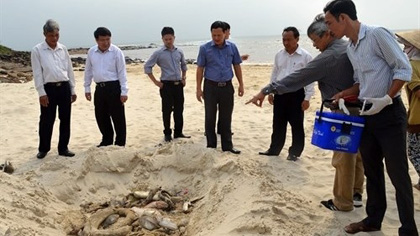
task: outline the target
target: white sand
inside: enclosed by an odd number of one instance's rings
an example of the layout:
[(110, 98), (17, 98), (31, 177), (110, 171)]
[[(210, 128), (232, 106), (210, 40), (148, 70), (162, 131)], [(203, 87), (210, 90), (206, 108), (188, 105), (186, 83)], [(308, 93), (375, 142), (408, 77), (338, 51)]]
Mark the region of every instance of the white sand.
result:
[[(17, 170), (11, 176), (0, 171), (0, 235), (4, 235), (8, 229), (11, 235), (66, 235), (70, 223), (83, 219), (80, 213), (80, 204), (88, 202), (102, 202), (120, 198), (134, 189), (162, 187), (168, 189), (188, 190), (191, 196), (205, 196), (187, 217), (190, 221), (185, 235), (346, 235), (342, 228), (349, 223), (361, 220), (365, 215), (364, 207), (347, 213), (330, 211), (320, 205), (320, 201), (332, 198), (332, 188), (334, 169), (331, 165), (331, 152), (316, 147), (310, 144), (315, 110), (320, 106), (320, 92), (311, 100), (311, 107), (305, 114), (306, 146), (299, 162), (286, 161), (287, 149), (290, 143), (290, 131), (283, 151), (279, 157), (258, 156), (258, 152), (268, 149), (271, 133), (272, 107), (266, 102), (262, 108), (243, 104), (268, 82), (271, 71), (271, 66), (244, 66), (245, 95), (241, 98), (235, 95), (235, 106), (232, 125), (234, 134), (233, 138), (234, 146), (243, 152), (239, 155), (221, 152), (220, 146), (215, 150), (205, 148), (206, 144), (204, 133), (204, 106), (195, 99), (195, 66), (189, 66), (187, 85), (185, 89), (184, 134), (193, 135), (191, 139), (176, 140), (170, 143), (157, 145), (163, 142), (161, 111), (161, 100), (157, 88), (143, 73), (142, 65), (128, 66), (129, 94), (126, 111), (128, 133), (126, 148), (113, 147), (95, 148), (101, 137), (95, 121), (93, 104), (84, 98), (83, 81), (83, 72), (76, 72), (78, 98), (72, 109), (72, 132), (69, 148), (77, 154), (72, 158), (59, 157), (56, 149), (58, 137), (58, 121), (54, 129), (51, 150), (45, 159), (37, 160), (39, 108), (37, 95), (32, 82), (25, 84), (0, 84), (0, 164), (9, 159)], [(388, 206), (381, 232), (360, 235), (396, 235), (400, 224), (396, 207), (394, 189), (387, 177), (387, 192)], [(414, 196), (416, 221), (420, 225), (420, 192), (415, 190)], [(410, 174), (413, 180), (418, 179), (410, 163)]]

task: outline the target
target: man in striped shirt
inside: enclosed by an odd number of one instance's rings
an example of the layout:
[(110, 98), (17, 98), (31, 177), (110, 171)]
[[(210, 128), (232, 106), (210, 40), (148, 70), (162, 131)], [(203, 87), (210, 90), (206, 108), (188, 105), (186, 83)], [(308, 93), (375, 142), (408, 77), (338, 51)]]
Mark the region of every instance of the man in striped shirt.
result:
[(400, 221), (402, 225), (399, 229), (399, 235), (418, 235), (414, 214), (413, 192), (410, 177), (408, 173), (408, 167), (406, 147), (406, 127), (407, 121), (405, 108), (400, 97), (400, 91), (405, 82), (410, 81), (411, 75), (411, 68), (407, 56), (403, 52), (396, 41), (393, 33), (384, 28), (368, 26), (359, 22), (357, 17), (355, 5), (351, 0), (332, 0), (324, 9), (326, 23), (336, 38), (347, 36), (350, 40), (347, 52), (354, 69), (355, 85), (350, 89), (341, 92), (336, 95), (336, 99), (353, 94), (359, 94), (359, 98), (372, 106), (367, 110), (362, 110), (360, 114), (364, 116), (366, 121), (364, 130), (362, 134), (360, 147), (367, 181), (367, 202), (366, 207), (367, 217), (362, 221), (348, 225), (343, 229), (348, 233), (354, 233), (380, 230), (386, 209), (386, 200), (384, 167), (383, 162), (384, 158), (389, 177), (396, 190), (396, 200)]

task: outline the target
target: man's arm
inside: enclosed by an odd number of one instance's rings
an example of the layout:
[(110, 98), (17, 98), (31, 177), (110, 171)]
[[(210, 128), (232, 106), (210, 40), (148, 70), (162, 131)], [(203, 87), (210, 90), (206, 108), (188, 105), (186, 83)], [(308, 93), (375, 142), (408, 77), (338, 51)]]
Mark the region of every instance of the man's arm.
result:
[(242, 72), (240, 64), (236, 64), (238, 65), (233, 65), (234, 69), (235, 75), (237, 78), (239, 85), (238, 92), (238, 96), (242, 97), (244, 93), (244, 87), (242, 75)]
[(91, 84), (93, 77), (93, 72), (92, 63), (90, 58), (89, 51), (88, 52), (85, 65), (84, 78), (85, 97), (88, 101), (91, 101)]
[(128, 95), (127, 76), (126, 69), (125, 58), (123, 52), (119, 48), (118, 52), (119, 51), (117, 58), (117, 73), (121, 88), (121, 94), (120, 99), (123, 104), (128, 100)]
[(46, 94), (44, 87), (44, 83), (42, 71), (42, 68), (40, 60), (40, 56), (38, 51), (37, 48), (34, 48), (31, 53), (31, 63), (33, 74), (34, 79), (35, 87), (38, 92), (40, 105), (44, 107), (47, 107), (49, 103), (48, 97)]
[(203, 94), (202, 87), (202, 83), (204, 72), (204, 67), (198, 66), (196, 72), (196, 97), (199, 102), (202, 102)]

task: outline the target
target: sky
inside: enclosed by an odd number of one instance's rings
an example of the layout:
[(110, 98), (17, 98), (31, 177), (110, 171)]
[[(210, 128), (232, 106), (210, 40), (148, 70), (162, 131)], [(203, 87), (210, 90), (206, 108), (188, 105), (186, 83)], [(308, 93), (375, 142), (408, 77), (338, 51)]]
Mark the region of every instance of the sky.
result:
[[(60, 24), (60, 42), (69, 48), (78, 47), (89, 47), (95, 44), (93, 33), (96, 28), (102, 26), (109, 28), (112, 33), (112, 42), (117, 45), (132, 44), (146, 45), (151, 42), (157, 42), (161, 39), (160, 32), (163, 26), (170, 26), (174, 28), (177, 40), (197, 40), (210, 39), (210, 24), (216, 20), (227, 21), (231, 26), (232, 37), (268, 35), (281, 35), (282, 30), (288, 26), (296, 26), (304, 35), (307, 28), (317, 14), (322, 13), (323, 8), (329, 0), (291, 0), (287, 1), (279, 0), (0, 0), (0, 44), (16, 50), (29, 51), (35, 45), (44, 40), (42, 28), (47, 19), (54, 19)], [(392, 30), (420, 29), (420, 0), (353, 0), (356, 5), (359, 20), (366, 24), (383, 26)]]

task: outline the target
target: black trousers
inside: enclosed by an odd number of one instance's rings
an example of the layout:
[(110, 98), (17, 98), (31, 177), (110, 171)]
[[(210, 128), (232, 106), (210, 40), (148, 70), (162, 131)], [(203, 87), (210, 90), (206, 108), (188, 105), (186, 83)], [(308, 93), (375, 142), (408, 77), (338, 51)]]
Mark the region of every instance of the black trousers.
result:
[(414, 215), (413, 190), (412, 191), (411, 180), (408, 171), (408, 165), (406, 149), (406, 133), (407, 117), (405, 108), (400, 98), (393, 98), (393, 104), (386, 107), (377, 114), (369, 116), (365, 116), (366, 121), (361, 140), (360, 150), (365, 170), (367, 195), (367, 202), (366, 206), (367, 218), (363, 219), (365, 224), (376, 228), (380, 228), (387, 208), (384, 171), (384, 162), (385, 162), (387, 173), (396, 191), (396, 200), (400, 221), (402, 225), (399, 229), (399, 235), (418, 235)]
[(205, 114), (205, 129), (207, 141), (207, 147), (213, 148), (217, 148), (217, 136), (215, 131), (217, 110), (219, 113), (219, 129), (221, 137), (221, 143), (223, 152), (224, 151), (233, 149), (231, 127), (232, 115), (234, 104), (234, 90), (233, 86), (231, 82), (227, 83), (224, 87), (220, 87), (210, 82), (206, 79), (204, 83), (204, 87), (203, 94), (204, 92)]
[(54, 124), (56, 117), (57, 106), (60, 120), (59, 132), (58, 153), (63, 152), (67, 150), (70, 137), (71, 104), (71, 93), (70, 84), (67, 82), (63, 82), (61, 83), (53, 83), (45, 84), (44, 88), (48, 97), (49, 103), (47, 107), (40, 106), (41, 116), (40, 114), (39, 131), (39, 136), (40, 138), (38, 152), (46, 152), (50, 151), (51, 145), (51, 140), (53, 129)]
[(115, 130), (116, 136), (114, 145), (125, 146), (126, 142), (126, 126), (125, 113), (124, 106), (120, 99), (121, 95), (121, 89), (119, 81), (112, 81), (110, 82), (98, 83), (96, 87), (94, 99), (95, 111), (95, 115), (98, 126), (102, 135), (102, 140), (100, 145), (105, 146), (113, 144), (114, 134), (113, 127)]
[(162, 115), (163, 119), (164, 131), (163, 131), (165, 135), (171, 135), (171, 130), (170, 126), (171, 114), (173, 110), (174, 126), (174, 132), (175, 136), (182, 134), (183, 128), (183, 120), (184, 98), (183, 85), (180, 81), (175, 83), (171, 81), (166, 82), (162, 81), (164, 83), (163, 88), (160, 89), (160, 93), (162, 104)]
[(289, 149), (289, 154), (300, 156), (304, 148), (304, 140), (305, 136), (303, 122), (304, 116), (304, 112), (302, 111), (301, 104), (303, 102), (305, 94), (304, 89), (301, 89), (295, 92), (279, 95), (274, 95), (273, 119), (273, 123), (272, 127), (273, 131), (271, 137), (271, 142), (269, 150), (270, 152), (278, 154), (280, 153), (284, 145), (286, 137), (287, 127), (287, 123), (291, 124), (292, 138), (292, 143)]

